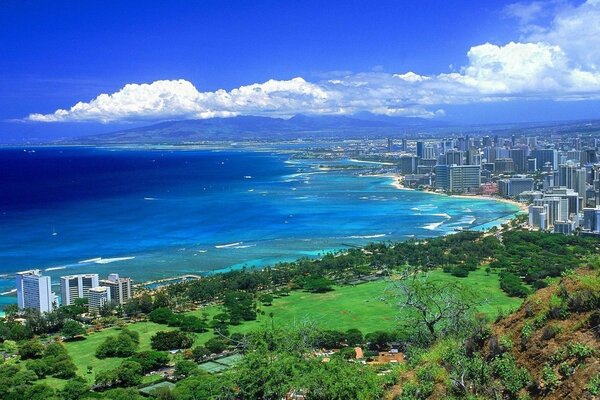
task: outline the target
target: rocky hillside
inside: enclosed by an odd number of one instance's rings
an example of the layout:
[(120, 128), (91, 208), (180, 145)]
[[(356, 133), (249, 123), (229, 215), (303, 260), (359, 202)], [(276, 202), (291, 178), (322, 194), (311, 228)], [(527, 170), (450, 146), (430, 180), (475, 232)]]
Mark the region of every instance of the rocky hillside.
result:
[(425, 352), (415, 354), (409, 364), (403, 369), (399, 383), (388, 397), (399, 400), (464, 398), (480, 399), (600, 399), (600, 257), (595, 256), (587, 265), (569, 272), (529, 297), (517, 311), (500, 319), (490, 326), (483, 324), (474, 328), (467, 339), (445, 339), (435, 344)]

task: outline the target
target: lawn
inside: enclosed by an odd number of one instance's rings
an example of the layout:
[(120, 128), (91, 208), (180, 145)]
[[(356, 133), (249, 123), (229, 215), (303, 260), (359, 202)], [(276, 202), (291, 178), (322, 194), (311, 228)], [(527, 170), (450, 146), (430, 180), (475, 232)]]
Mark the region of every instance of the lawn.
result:
[[(112, 328), (88, 334), (84, 340), (63, 342), (78, 369), (78, 374), (93, 383), (96, 372), (115, 368), (124, 360), (120, 358), (114, 358), (98, 359), (94, 356), (97, 347), (109, 336), (118, 334), (117, 328)], [(150, 339), (157, 331), (174, 329), (166, 326), (157, 324), (150, 322), (141, 322), (128, 325), (127, 328), (140, 334), (140, 351), (150, 350)], [(66, 381), (58, 379), (48, 378), (43, 381), (54, 387), (62, 387)], [(88, 366), (92, 366), (92, 373), (87, 373)]]
[[(231, 327), (230, 331), (244, 333), (262, 326), (289, 326), (309, 321), (324, 329), (346, 330), (352, 328), (357, 328), (366, 333), (378, 330), (393, 330), (397, 325), (400, 314), (396, 301), (393, 297), (395, 292), (393, 281), (381, 280), (353, 286), (335, 287), (334, 291), (321, 294), (316, 294), (299, 291), (294, 291), (288, 296), (275, 299), (272, 306), (262, 307), (266, 315), (259, 315), (258, 320), (244, 323), (238, 326)], [(467, 278), (457, 278), (438, 269), (430, 273), (430, 279), (445, 281), (459, 281), (479, 295), (482, 303), (479, 310), (494, 319), (500, 309), (506, 312), (517, 308), (521, 303), (520, 299), (508, 297), (499, 287), (498, 277), (495, 273), (488, 274), (482, 268), (470, 273)], [(211, 314), (217, 312), (213, 309), (205, 309)], [(201, 311), (196, 311), (192, 314), (199, 315)], [(273, 320), (268, 316), (273, 313)]]

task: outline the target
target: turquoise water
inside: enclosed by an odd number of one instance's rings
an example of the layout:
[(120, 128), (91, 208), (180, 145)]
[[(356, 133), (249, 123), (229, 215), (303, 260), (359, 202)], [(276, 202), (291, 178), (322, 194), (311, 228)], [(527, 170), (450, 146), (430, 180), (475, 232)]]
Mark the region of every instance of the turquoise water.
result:
[[(324, 251), (363, 245), (373, 241), (392, 241), (449, 234), (457, 229), (469, 229), (515, 214), (515, 206), (501, 202), (455, 198), (393, 188), (390, 177), (358, 176), (356, 171), (325, 171), (318, 168), (324, 164), (362, 165), (350, 161), (294, 160), (283, 154), (251, 152), (138, 150), (87, 148), (0, 149), (0, 169), (3, 173), (0, 189), (0, 293), (14, 289), (14, 272), (39, 267), (57, 283), (60, 275), (95, 271), (103, 276), (115, 272), (143, 281), (186, 274), (198, 274), (246, 266), (259, 267), (304, 256), (313, 257)], [(14, 302), (13, 296), (0, 296), (0, 302)]]

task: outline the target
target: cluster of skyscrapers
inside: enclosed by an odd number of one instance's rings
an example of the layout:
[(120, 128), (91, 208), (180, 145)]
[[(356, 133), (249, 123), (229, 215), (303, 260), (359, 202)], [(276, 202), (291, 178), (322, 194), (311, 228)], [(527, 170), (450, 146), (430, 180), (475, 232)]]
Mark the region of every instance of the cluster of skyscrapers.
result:
[[(100, 280), (98, 274), (80, 274), (60, 277), (60, 283), (61, 305), (66, 306), (75, 304), (77, 299), (87, 299), (89, 314), (98, 314), (102, 307), (109, 303), (121, 305), (131, 298), (133, 294), (132, 279), (121, 277), (117, 274), (110, 274), (106, 280)], [(40, 269), (18, 272), (16, 278), (18, 309), (35, 309), (41, 312), (50, 312), (59, 305), (58, 296), (52, 292), (51, 278), (42, 274)]]
[[(600, 166), (598, 154), (600, 139), (590, 135), (586, 137), (548, 134), (543, 137), (518, 137), (502, 138), (498, 136), (468, 137), (410, 141), (403, 139), (397, 168), (404, 176), (405, 185), (413, 187), (427, 187), (452, 193), (493, 194), (529, 203), (529, 223), (532, 228), (569, 234), (578, 231), (589, 234), (600, 234)], [(394, 145), (388, 140), (388, 152)]]

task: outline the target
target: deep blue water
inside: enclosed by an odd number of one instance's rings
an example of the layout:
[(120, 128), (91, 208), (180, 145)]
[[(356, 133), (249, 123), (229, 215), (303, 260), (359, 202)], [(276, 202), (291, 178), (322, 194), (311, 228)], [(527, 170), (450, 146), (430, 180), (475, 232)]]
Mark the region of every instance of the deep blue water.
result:
[[(413, 235), (420, 237), (445, 234), (459, 228), (469, 228), (514, 214), (514, 206), (492, 201), (468, 200), (395, 189), (385, 177), (359, 177), (349, 172), (321, 171), (319, 167), (324, 161), (294, 160), (283, 154), (245, 152), (137, 150), (90, 148), (0, 149), (0, 293), (14, 289), (14, 272), (39, 267), (55, 278), (70, 273), (96, 272), (102, 275), (117, 272), (141, 281), (190, 273), (199, 273), (244, 265), (261, 266), (306, 255), (313, 256), (321, 251), (365, 244), (375, 240), (402, 240)], [(0, 303), (14, 301), (13, 297), (1, 296)]]

